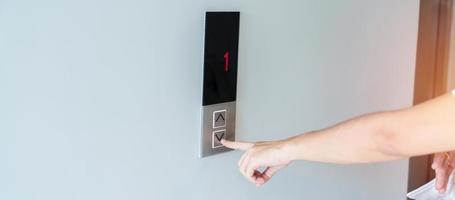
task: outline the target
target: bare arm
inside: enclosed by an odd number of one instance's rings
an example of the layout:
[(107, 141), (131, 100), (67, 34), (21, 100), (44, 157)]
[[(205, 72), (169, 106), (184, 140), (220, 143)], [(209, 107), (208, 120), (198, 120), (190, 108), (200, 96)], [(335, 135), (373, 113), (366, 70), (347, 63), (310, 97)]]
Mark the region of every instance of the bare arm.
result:
[(455, 149), (455, 97), (451, 95), (445, 95), (435, 99), (411, 108), (395, 111), (372, 114), (356, 118), (339, 124), (333, 127), (310, 134), (306, 134), (294, 137), (288, 140), (289, 146), (293, 149), (290, 153), (293, 159), (316, 160), (314, 161), (341, 163), (357, 163), (383, 161), (388, 160), (451, 150)]
[[(275, 172), (294, 160), (306, 160), (335, 163), (357, 163), (374, 162), (390, 160), (417, 155), (446, 151), (455, 149), (455, 99), (453, 95), (448, 94), (411, 108), (396, 111), (379, 113), (367, 115), (353, 119), (323, 130), (297, 136), (285, 140), (277, 141), (253, 143), (223, 141), (224, 145), (231, 148), (246, 150), (244, 155), (239, 162), (240, 171), (251, 181), (259, 185), (265, 183)], [(256, 171), (260, 167), (267, 167), (267, 171), (261, 172)]]

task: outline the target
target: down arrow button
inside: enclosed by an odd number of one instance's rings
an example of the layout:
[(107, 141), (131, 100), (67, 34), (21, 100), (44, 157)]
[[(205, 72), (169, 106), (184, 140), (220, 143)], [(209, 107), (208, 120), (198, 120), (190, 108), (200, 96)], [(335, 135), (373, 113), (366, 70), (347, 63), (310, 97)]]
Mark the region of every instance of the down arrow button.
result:
[(224, 129), (222, 130), (214, 131), (212, 135), (212, 148), (216, 148), (224, 146), (221, 144), (221, 140), (226, 137), (226, 130)]

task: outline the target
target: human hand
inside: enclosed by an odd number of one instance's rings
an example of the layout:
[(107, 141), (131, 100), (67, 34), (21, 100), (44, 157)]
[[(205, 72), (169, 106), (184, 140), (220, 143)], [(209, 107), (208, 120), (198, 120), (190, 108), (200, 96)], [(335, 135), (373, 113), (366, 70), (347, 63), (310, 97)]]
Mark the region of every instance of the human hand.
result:
[(436, 153), (434, 156), (433, 162), (431, 167), (435, 170), (436, 176), (436, 182), (435, 186), (436, 188), (440, 193), (444, 193), (446, 191), (447, 183), (448, 185), (448, 180), (454, 169), (455, 163), (455, 161), (451, 159), (455, 156), (455, 151), (451, 151), (453, 152)]
[[(242, 142), (228, 141), (223, 139), (221, 143), (225, 146), (232, 149), (236, 149), (245, 151), (245, 152), (238, 162), (239, 169), (243, 176), (253, 183), (257, 186), (261, 186), (267, 182), (276, 172), (290, 164), (291, 160), (289, 155), (288, 147), (289, 145), (284, 141), (256, 142), (253, 143), (249, 142)], [(257, 169), (262, 167), (266, 168), (262, 172)]]

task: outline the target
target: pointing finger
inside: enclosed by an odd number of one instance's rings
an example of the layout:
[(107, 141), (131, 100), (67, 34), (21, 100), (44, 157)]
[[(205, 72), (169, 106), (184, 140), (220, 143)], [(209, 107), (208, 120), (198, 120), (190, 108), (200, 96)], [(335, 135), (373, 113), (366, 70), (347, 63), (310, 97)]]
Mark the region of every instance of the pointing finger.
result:
[(249, 142), (242, 142), (234, 141), (230, 141), (223, 139), (222, 138), (221, 142), (223, 145), (229, 148), (234, 149), (243, 150), (247, 150), (251, 148), (254, 144)]

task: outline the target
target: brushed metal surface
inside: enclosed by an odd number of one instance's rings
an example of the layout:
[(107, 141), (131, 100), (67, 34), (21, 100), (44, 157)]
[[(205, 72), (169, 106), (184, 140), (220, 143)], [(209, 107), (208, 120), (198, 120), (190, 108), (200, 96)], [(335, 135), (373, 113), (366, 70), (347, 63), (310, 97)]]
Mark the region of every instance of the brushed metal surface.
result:
[[(202, 107), (202, 118), (201, 122), (202, 126), (201, 128), (200, 143), (200, 151), (199, 156), (204, 157), (228, 151), (232, 150), (222, 146), (213, 145), (213, 142), (216, 142), (216, 138), (213, 138), (213, 133), (222, 130), (226, 130), (224, 138), (231, 140), (235, 140), (235, 113), (236, 105), (234, 100), (233, 102), (229, 102), (205, 106)], [(215, 128), (214, 117), (215, 117), (214, 113), (218, 111), (219, 112), (225, 110), (226, 114), (225, 118), (226, 124), (223, 126)]]

